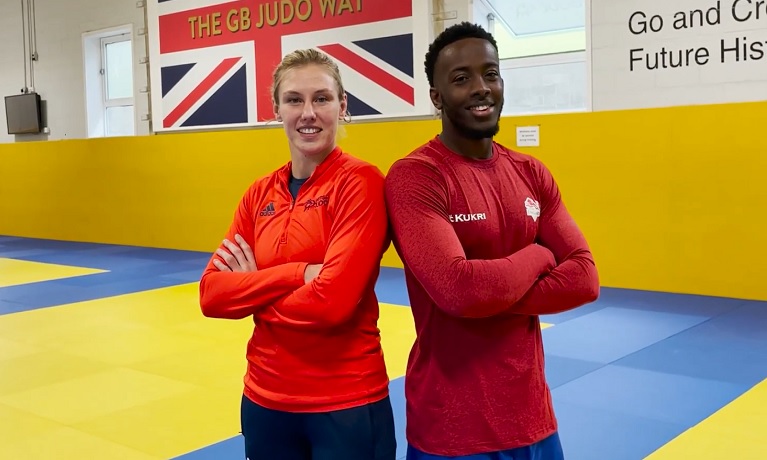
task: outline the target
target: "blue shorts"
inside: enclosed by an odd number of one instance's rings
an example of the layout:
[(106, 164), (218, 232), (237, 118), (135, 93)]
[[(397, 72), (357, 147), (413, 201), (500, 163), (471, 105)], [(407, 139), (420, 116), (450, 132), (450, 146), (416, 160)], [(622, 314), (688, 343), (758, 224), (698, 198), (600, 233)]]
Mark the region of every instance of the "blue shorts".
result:
[(554, 434), (532, 445), (524, 447), (502, 451), (464, 456), (452, 457), (447, 457), (423, 453), (408, 445), (407, 454), (407, 460), (442, 460), (446, 459), (455, 460), (564, 460), (564, 455), (558, 433)]
[(396, 460), (396, 445), (395, 430), (392, 407), (389, 397), (377, 402), (353, 408), (321, 413), (290, 413), (268, 409), (256, 404), (243, 395), (241, 405), (241, 422), (245, 445), (245, 457), (250, 460)]

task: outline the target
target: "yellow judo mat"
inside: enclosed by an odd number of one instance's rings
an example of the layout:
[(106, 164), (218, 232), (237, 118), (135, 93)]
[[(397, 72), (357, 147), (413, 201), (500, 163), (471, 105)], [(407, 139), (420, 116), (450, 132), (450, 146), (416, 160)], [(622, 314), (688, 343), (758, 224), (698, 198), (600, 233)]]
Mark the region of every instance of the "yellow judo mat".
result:
[(52, 280), (86, 275), (103, 272), (103, 270), (93, 269), (71, 266), (5, 258), (0, 257), (0, 288), (5, 287)]
[[(0, 459), (167, 459), (236, 435), (239, 430), (239, 402), (245, 365), (245, 346), (252, 329), (251, 321), (212, 320), (201, 316), (198, 305), (198, 285), (194, 283), (167, 288), (0, 316)], [(404, 373), (408, 347), (414, 336), (408, 309), (383, 303), (381, 325), (387, 364), (394, 379)]]

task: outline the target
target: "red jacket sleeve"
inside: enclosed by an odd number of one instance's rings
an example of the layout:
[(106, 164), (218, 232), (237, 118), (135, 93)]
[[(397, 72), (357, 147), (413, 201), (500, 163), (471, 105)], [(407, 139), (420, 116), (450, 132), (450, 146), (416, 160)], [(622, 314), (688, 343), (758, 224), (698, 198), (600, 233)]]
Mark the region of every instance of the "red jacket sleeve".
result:
[(448, 216), (448, 191), (440, 174), (435, 168), (420, 161), (406, 158), (395, 163), (387, 175), (386, 184), (386, 196), (394, 243), (402, 260), (438, 307), (453, 316), (478, 318), (492, 316), (507, 310), (524, 295), (541, 275), (554, 266), (554, 259), (549, 249), (536, 245), (530, 245), (507, 257), (493, 260), (468, 260)]
[(542, 163), (537, 163), (538, 181), (541, 193), (541, 208), (539, 232), (539, 243), (552, 251), (558, 263), (557, 267), (543, 276), (521, 300), (511, 308), (510, 313), (537, 315), (559, 313), (596, 300), (599, 294), (599, 283), (598, 274), (592, 254), (584, 236), (562, 201), (559, 189), (551, 173)]
[[(202, 275), (199, 288), (200, 304), (203, 314), (208, 317), (234, 319), (242, 319), (271, 304), (304, 284), (304, 270), (307, 263), (290, 263), (251, 272), (221, 272), (212, 263), (218, 256), (214, 254), (209, 261)], [(240, 201), (226, 238), (234, 242), (234, 234), (240, 234), (255, 252), (254, 227), (252, 208), (253, 195), (257, 188), (254, 184)], [(224, 249), (223, 243), (219, 246)]]
[(383, 174), (374, 166), (366, 166), (348, 176), (334, 197), (336, 201), (329, 241), (322, 268), (317, 277), (276, 303), (269, 315), (273, 321), (297, 327), (315, 329), (326, 328), (341, 324), (351, 318), (366, 289), (373, 288), (382, 257), (389, 244), (387, 229), (388, 225), (383, 192)]

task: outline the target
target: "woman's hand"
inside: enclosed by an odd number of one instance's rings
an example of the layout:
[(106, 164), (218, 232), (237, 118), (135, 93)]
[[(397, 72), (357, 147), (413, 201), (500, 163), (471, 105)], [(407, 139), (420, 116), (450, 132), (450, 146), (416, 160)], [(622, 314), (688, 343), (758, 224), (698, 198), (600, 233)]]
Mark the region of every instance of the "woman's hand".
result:
[(217, 249), (216, 254), (224, 261), (214, 260), (214, 265), (221, 271), (244, 272), (252, 272), (257, 271), (257, 267), (254, 255), (252, 249), (243, 238), (238, 233), (235, 237), (236, 244), (227, 239), (223, 240), (223, 244), (229, 252), (221, 248)]

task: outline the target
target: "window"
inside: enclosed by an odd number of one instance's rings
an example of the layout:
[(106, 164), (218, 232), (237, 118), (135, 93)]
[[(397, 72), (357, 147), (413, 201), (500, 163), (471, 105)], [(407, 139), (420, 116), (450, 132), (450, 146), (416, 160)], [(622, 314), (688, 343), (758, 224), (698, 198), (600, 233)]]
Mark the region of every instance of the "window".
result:
[(479, 2), (487, 2), (496, 19), (493, 23), (493, 31), (499, 46), (500, 59), (505, 59), (582, 51), (586, 50), (586, 0), (479, 0)]
[(101, 69), (104, 106), (104, 124), (105, 136), (125, 136), (134, 134), (134, 117), (132, 59), (132, 45), (129, 37), (122, 35), (121, 36), (104, 38), (101, 41), (102, 69)]
[(518, 115), (585, 111), (589, 109), (588, 79), (585, 52), (550, 55), (501, 60), (501, 73), (504, 80), (504, 102), (503, 115)]
[(135, 90), (132, 25), (83, 34), (86, 106), (88, 122), (88, 137), (133, 136), (136, 130), (134, 94)]
[(474, 0), (474, 17), (476, 22), (489, 30), (497, 40), (501, 62), (501, 72), (505, 83), (503, 115), (518, 115), (583, 111), (590, 110), (590, 79), (587, 52), (587, 4), (585, 0)]

